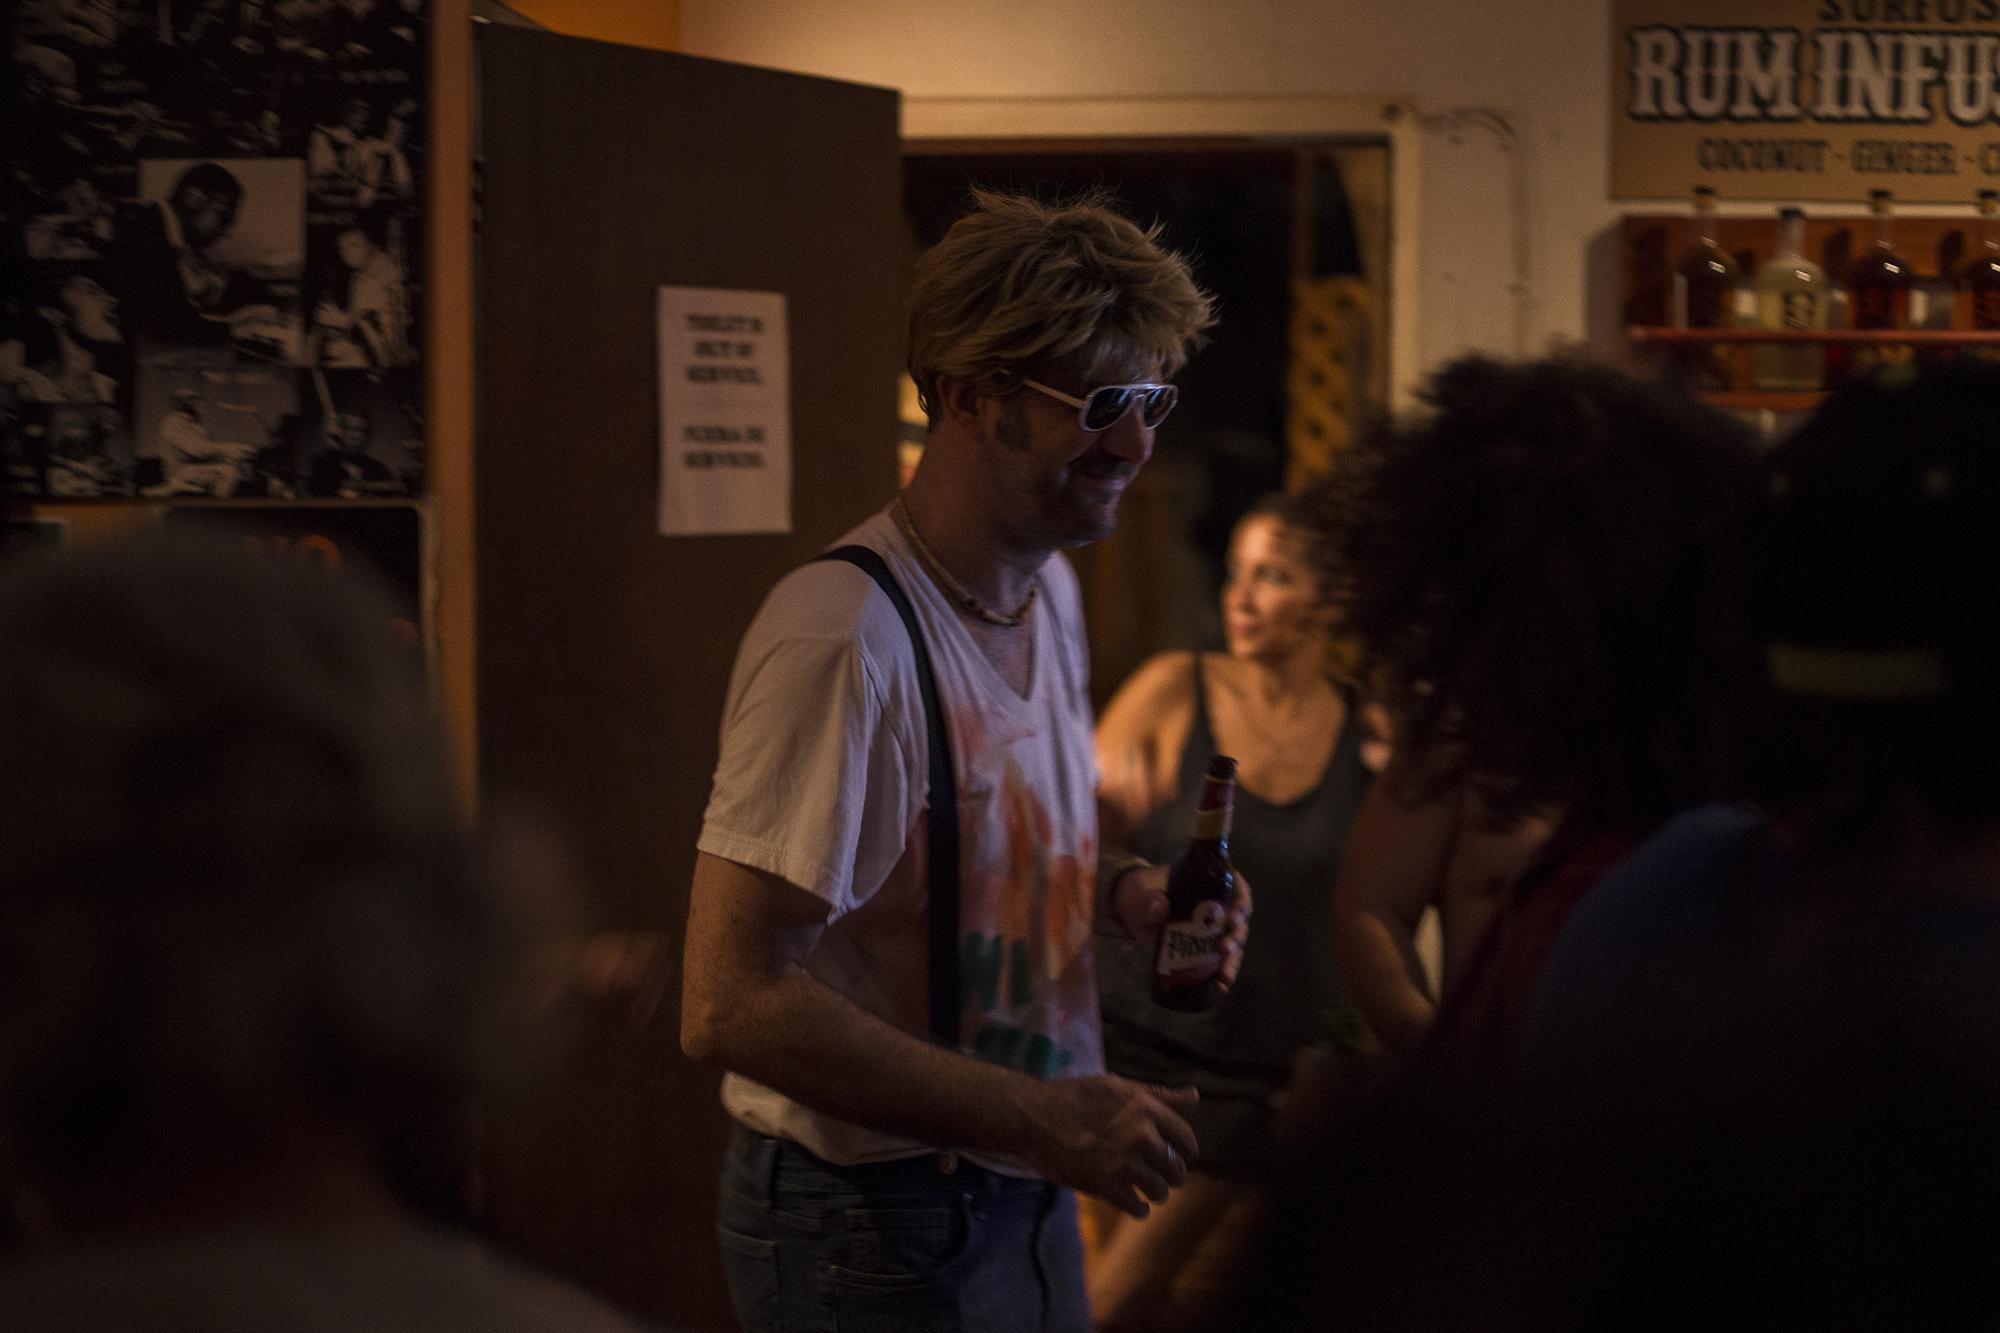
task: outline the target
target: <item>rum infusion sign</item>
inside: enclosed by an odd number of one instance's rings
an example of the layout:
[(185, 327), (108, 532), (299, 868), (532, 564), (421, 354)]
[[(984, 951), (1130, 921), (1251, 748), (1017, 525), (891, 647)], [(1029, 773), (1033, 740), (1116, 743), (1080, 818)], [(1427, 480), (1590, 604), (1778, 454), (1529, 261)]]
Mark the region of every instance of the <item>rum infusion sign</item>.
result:
[(2000, 0), (1614, 0), (1612, 196), (1620, 199), (1683, 197), (1695, 183), (1710, 185), (1725, 199), (1861, 201), (1874, 188), (1890, 189), (1901, 200), (1969, 203), (1982, 188), (2000, 188)]

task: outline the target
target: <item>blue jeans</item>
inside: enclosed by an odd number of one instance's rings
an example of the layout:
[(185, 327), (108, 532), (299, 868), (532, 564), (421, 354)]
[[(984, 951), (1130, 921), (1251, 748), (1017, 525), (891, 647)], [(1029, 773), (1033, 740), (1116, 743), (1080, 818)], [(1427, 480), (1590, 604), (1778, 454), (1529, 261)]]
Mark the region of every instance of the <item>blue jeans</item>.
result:
[(1074, 1195), (1044, 1181), (1001, 1176), (946, 1153), (852, 1167), (825, 1162), (794, 1143), (757, 1134), (739, 1125), (733, 1131), (720, 1186), (718, 1234), (736, 1315), (749, 1333), (873, 1333), (880, 1330), (968, 1330), (990, 1333), (1088, 1333), (1090, 1326)]

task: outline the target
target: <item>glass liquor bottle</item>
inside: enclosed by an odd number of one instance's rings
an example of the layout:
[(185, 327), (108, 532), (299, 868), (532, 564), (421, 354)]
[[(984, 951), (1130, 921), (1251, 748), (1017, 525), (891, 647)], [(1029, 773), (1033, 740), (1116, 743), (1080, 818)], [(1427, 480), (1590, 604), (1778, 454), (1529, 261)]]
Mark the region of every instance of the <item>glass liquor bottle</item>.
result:
[[(1716, 192), (1708, 186), (1696, 186), (1693, 191), (1695, 238), (1675, 263), (1670, 279), (1670, 323), (1680, 329), (1722, 329), (1736, 326), (1735, 294), (1739, 276), (1737, 266), (1717, 240)], [(1714, 391), (1733, 388), (1732, 351), (1724, 344), (1692, 344), (1682, 348), (1676, 359), (1699, 389)]]
[(1850, 276), (1853, 326), (1857, 329), (1897, 329), (1908, 328), (1912, 279), (1910, 266), (1894, 248), (1892, 236), (1892, 208), (1890, 191), (1877, 189), (1870, 193), (1870, 207), (1873, 220), (1873, 242), (1854, 262)]
[[(1793, 332), (1816, 332), (1827, 328), (1828, 288), (1824, 272), (1804, 255), (1804, 218), (1801, 210), (1790, 207), (1781, 210), (1777, 252), (1759, 268), (1755, 282), (1757, 321), (1760, 328)], [(1825, 386), (1825, 346), (1817, 342), (1774, 342), (1756, 344), (1752, 356), (1752, 382), (1758, 390), (1785, 392), (1818, 391)]]
[(1962, 323), (1969, 330), (2000, 330), (2000, 192), (1982, 189), (1978, 196), (1979, 219), (1974, 248), (1960, 276)]
[(1712, 187), (1698, 186), (1693, 190), (1695, 239), (1676, 262), (1671, 281), (1671, 321), (1674, 327), (1686, 329), (1729, 328), (1735, 324), (1734, 293), (1738, 278), (1737, 266), (1717, 240), (1716, 196)]

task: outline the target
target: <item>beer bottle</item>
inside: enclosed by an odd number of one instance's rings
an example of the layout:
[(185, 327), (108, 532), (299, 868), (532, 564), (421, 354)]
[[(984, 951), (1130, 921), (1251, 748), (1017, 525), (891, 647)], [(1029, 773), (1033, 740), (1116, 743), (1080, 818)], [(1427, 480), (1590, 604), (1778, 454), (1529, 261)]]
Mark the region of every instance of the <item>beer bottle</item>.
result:
[(1228, 856), (1228, 840), (1235, 788), (1236, 760), (1219, 754), (1210, 761), (1195, 815), (1190, 843), (1169, 869), (1167, 916), (1160, 929), (1154, 957), (1152, 985), (1153, 999), (1163, 1007), (1183, 1011), (1207, 1011), (1219, 1001), (1227, 915), (1235, 896), (1235, 875)]

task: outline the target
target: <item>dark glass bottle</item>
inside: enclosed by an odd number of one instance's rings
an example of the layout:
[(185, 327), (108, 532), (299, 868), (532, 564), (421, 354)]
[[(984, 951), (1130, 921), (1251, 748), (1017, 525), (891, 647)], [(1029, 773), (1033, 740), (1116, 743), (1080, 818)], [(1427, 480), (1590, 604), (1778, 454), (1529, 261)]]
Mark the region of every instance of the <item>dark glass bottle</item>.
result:
[(1853, 327), (1857, 329), (1899, 329), (1908, 327), (1912, 277), (1909, 265), (1894, 248), (1892, 234), (1892, 204), (1889, 190), (1874, 190), (1870, 196), (1874, 235), (1872, 243), (1854, 262), (1850, 276)]
[(1194, 818), (1190, 843), (1169, 869), (1167, 917), (1161, 927), (1154, 954), (1152, 991), (1156, 1003), (1182, 1012), (1212, 1009), (1219, 1000), (1223, 948), (1227, 933), (1227, 913), (1235, 895), (1235, 875), (1229, 859), (1228, 843), (1235, 788), (1236, 760), (1219, 754), (1210, 761)]
[(1693, 190), (1695, 238), (1676, 263), (1672, 279), (1672, 322), (1676, 327), (1695, 329), (1726, 328), (1735, 326), (1735, 293), (1739, 277), (1737, 266), (1717, 240), (1716, 196), (1712, 187), (1698, 186)]
[(1979, 221), (1974, 247), (1960, 277), (1964, 327), (1973, 330), (2000, 330), (2000, 191), (1981, 190), (1978, 197)]

